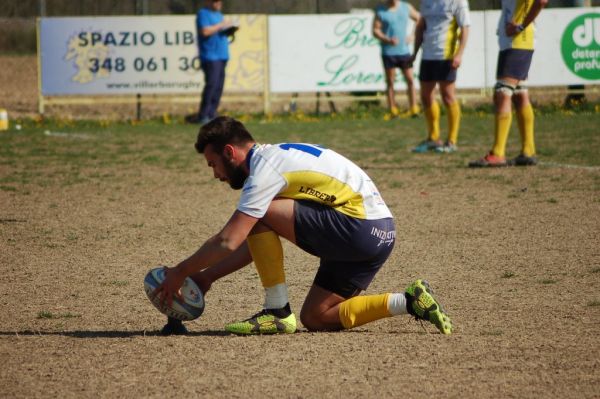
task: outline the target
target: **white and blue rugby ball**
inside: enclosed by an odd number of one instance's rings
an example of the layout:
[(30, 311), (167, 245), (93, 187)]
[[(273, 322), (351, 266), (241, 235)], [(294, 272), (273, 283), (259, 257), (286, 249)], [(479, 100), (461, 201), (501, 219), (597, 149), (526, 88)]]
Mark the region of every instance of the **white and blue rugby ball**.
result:
[(181, 290), (183, 301), (174, 296), (171, 308), (166, 304), (161, 304), (159, 297), (153, 295), (154, 291), (165, 280), (165, 272), (164, 267), (158, 267), (149, 271), (144, 280), (144, 286), (146, 294), (152, 303), (161, 313), (179, 320), (187, 321), (196, 319), (203, 313), (205, 305), (203, 294), (197, 284), (188, 276), (184, 281)]

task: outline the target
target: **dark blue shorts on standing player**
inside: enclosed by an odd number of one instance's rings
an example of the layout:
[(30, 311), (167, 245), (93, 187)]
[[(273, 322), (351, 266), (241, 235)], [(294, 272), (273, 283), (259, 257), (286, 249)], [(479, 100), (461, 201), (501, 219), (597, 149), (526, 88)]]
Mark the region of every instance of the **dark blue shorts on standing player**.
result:
[(402, 70), (413, 68), (412, 57), (409, 53), (408, 55), (382, 55), (382, 59), (383, 63), (385, 69), (389, 69), (398, 68)]
[(455, 82), (457, 74), (457, 69), (452, 67), (452, 60), (421, 60), (420, 66), (419, 77), (420, 81), (440, 81)]
[(305, 251), (320, 258), (320, 266), (314, 280), (315, 285), (335, 293), (345, 298), (351, 297), (366, 289), (391, 253), (395, 242), (395, 226), (392, 218), (373, 220), (356, 219), (341, 213), (328, 206), (311, 201), (296, 200), (294, 207), (296, 244)]
[(496, 75), (497, 79), (508, 77), (520, 80), (521, 81), (527, 80), (533, 54), (533, 50), (513, 49), (508, 49), (499, 52), (498, 58)]

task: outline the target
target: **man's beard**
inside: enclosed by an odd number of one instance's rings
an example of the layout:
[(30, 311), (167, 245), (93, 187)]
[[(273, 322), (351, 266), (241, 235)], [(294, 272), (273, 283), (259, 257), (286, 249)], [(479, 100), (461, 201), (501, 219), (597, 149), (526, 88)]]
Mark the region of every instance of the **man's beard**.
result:
[(241, 165), (236, 167), (229, 161), (223, 159), (225, 169), (229, 182), (230, 187), (235, 190), (238, 190), (242, 188), (247, 177), (245, 172)]

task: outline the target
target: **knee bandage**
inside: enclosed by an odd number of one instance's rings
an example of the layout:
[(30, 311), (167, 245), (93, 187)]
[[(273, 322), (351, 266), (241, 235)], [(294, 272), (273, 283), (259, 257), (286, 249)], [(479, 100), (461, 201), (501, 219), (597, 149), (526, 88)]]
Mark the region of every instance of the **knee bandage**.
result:
[(524, 94), (528, 92), (528, 88), (525, 84), (521, 82), (516, 87), (514, 91), (514, 94)]
[(514, 94), (516, 87), (504, 81), (500, 80), (498, 80), (495, 85), (494, 88), (495, 91), (506, 95), (511, 96)]

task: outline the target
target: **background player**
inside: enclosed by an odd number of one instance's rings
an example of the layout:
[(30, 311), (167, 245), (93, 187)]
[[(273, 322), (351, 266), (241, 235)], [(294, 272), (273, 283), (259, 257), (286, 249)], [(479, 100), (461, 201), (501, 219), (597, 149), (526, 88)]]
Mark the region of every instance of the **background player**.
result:
[[(423, 153), (428, 151), (445, 152), (453, 152), (457, 150), (457, 145), (461, 113), (460, 106), (455, 94), (455, 82), (458, 68), (460, 67), (469, 32), (470, 18), (469, 6), (467, 0), (423, 0), (420, 9), (421, 17), (417, 23), (413, 60), (422, 46), (423, 50), (419, 73), (421, 97), (427, 123), (428, 137), (411, 151), (418, 153)], [(440, 109), (435, 97), (435, 87), (439, 84), (442, 99), (446, 107), (448, 115), (448, 139), (443, 143), (440, 139)]]
[(197, 34), (201, 66), (205, 79), (205, 84), (203, 90), (198, 114), (186, 116), (186, 122), (205, 124), (216, 116), (223, 91), (226, 75), (226, 66), (229, 59), (229, 38), (238, 28), (231, 23), (225, 20), (222, 11), (222, 0), (205, 0), (205, 5), (197, 11), (196, 22)]
[[(489, 167), (506, 166), (510, 163), (517, 166), (537, 165), (537, 161), (534, 140), (534, 112), (528, 96), (528, 91), (522, 82), (527, 79), (534, 49), (534, 20), (549, 0), (502, 0), (502, 10), (499, 22), (498, 31), (500, 50), (497, 63), (497, 81), (494, 94), (495, 114), (495, 141), (491, 151), (484, 157), (469, 163), (469, 167)], [(505, 157), (505, 149), (512, 120), (512, 103), (514, 101), (522, 145), (521, 153), (508, 163)]]
[[(265, 291), (264, 309), (248, 319), (228, 324), (226, 330), (237, 334), (292, 333), (296, 331), (296, 319), (290, 308), (283, 264), (282, 236), (302, 249), (320, 258), (320, 265), (299, 316), (304, 326), (310, 330), (335, 330), (354, 327), (385, 317), (408, 313), (431, 322), (443, 333), (450, 334), (452, 329), (450, 320), (433, 297), (426, 282), (418, 280), (401, 293), (359, 296), (368, 286), (391, 252), (395, 241), (395, 229), (392, 215), (374, 184), (361, 168), (334, 151), (310, 144), (290, 143), (274, 145), (258, 145), (241, 122), (227, 117), (218, 117), (201, 128), (196, 145), (197, 152), (203, 153), (216, 178), (229, 184), (232, 189), (242, 189), (237, 209), (223, 228), (203, 244), (198, 251), (175, 267), (166, 270), (166, 280), (154, 292), (169, 304), (187, 276), (192, 276), (204, 292), (218, 279), (254, 262)], [(171, 318), (163, 330), (165, 334), (185, 332), (183, 324)]]
[(407, 35), (408, 22), (409, 18), (415, 21), (419, 19), (420, 15), (410, 3), (397, 0), (389, 0), (384, 4), (380, 5), (376, 8), (372, 31), (374, 36), (380, 41), (382, 58), (386, 80), (386, 92), (389, 111), (392, 116), (399, 116), (399, 111), (396, 105), (394, 85), (396, 74), (396, 68), (400, 69), (406, 83), (409, 108), (408, 116), (417, 116), (420, 110), (417, 104), (413, 73), (413, 63), (409, 45), (414, 39), (414, 35)]

